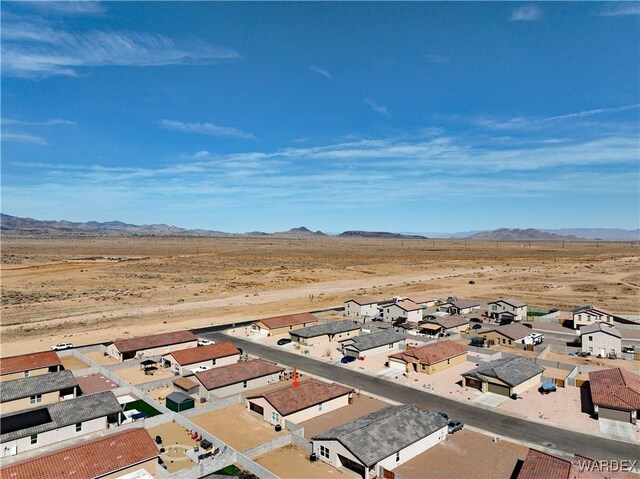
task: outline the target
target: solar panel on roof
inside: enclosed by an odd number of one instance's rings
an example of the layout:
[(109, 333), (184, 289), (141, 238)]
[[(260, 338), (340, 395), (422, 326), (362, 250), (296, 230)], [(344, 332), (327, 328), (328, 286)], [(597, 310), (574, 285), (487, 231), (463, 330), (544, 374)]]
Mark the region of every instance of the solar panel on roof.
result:
[(52, 419), (46, 407), (41, 409), (30, 410), (21, 413), (7, 416), (4, 416), (0, 422), (0, 435), (25, 429), (52, 422)]

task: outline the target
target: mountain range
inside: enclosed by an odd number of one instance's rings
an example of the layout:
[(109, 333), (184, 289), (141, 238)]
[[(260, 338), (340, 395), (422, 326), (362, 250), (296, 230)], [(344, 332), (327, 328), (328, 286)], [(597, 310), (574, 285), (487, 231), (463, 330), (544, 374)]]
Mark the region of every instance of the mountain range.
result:
[(330, 235), (321, 231), (313, 231), (303, 226), (281, 232), (269, 233), (254, 231), (240, 234), (200, 229), (187, 229), (165, 224), (137, 225), (116, 221), (102, 222), (92, 221), (86, 222), (54, 221), (50, 220), (46, 221), (0, 214), (0, 230), (3, 235), (20, 236), (195, 236), (227, 236), (293, 238), (314, 238), (330, 236), (345, 238), (417, 239), (438, 238), (449, 238), (477, 240), (510, 241), (561, 240), (572, 241), (584, 240), (627, 241), (640, 241), (640, 229), (633, 230), (593, 228), (545, 230), (535, 229), (509, 229), (505, 228), (489, 231), (477, 231), (454, 233), (404, 233), (351, 230), (335, 235)]

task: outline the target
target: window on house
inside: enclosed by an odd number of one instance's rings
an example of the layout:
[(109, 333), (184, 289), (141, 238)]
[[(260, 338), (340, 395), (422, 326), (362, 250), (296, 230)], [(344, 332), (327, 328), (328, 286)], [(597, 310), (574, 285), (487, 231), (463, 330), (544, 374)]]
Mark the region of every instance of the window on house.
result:
[(29, 376), (29, 371), (24, 371), (23, 376), (24, 378), (28, 378)]
[(278, 413), (274, 411), (273, 413), (272, 411), (272, 422), (280, 424), (280, 418)]
[(400, 454), (399, 450), (396, 454), (396, 462), (399, 462), (400, 460)]
[(75, 427), (75, 431), (78, 432), (80, 432), (82, 429), (82, 423), (76, 423)]
[(593, 337), (592, 336), (588, 336), (588, 340), (591, 341), (593, 341)]
[(212, 359), (212, 365), (215, 365), (216, 363), (216, 359), (214, 359), (216, 358)]
[(323, 404), (321, 403), (317, 406), (319, 407), (319, 411), (323, 411)]
[(391, 344), (389, 344), (389, 349), (393, 349), (394, 345), (393, 343)]
[(292, 325), (291, 326), (290, 324), (289, 329), (292, 330)]
[(32, 445), (37, 444), (38, 440), (38, 438), (37, 434), (35, 434), (30, 436), (30, 444)]
[(447, 359), (447, 364), (450, 364), (450, 359)]
[(589, 352), (592, 353), (593, 351), (593, 347), (590, 346), (589, 348)]
[(243, 381), (243, 388), (247, 388), (248, 384), (248, 383), (247, 381)]
[(508, 344), (511, 345), (512, 344), (512, 340), (508, 340)]
[(30, 397), (30, 403), (33, 404), (42, 402), (42, 395), (40, 394), (35, 395)]
[(425, 370), (426, 369), (426, 365), (424, 364), (422, 364), (422, 370)]
[(329, 449), (326, 447), (321, 445), (320, 448), (320, 454), (321, 456), (326, 458), (329, 459)]

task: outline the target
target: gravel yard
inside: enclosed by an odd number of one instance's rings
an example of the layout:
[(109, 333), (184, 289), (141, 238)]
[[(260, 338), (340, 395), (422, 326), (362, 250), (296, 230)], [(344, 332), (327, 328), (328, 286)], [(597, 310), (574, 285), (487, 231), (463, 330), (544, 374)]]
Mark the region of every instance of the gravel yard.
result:
[(353, 479), (353, 476), (346, 474), (322, 461), (310, 462), (308, 458), (308, 454), (303, 450), (295, 446), (289, 445), (258, 457), (255, 461), (282, 479), (313, 479), (348, 478)]

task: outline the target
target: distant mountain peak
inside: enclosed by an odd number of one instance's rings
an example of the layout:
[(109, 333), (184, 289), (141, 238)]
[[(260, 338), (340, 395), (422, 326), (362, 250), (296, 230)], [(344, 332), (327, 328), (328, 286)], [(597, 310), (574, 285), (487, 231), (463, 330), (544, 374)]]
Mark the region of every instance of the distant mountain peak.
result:
[(513, 229), (505, 228), (501, 228), (491, 231), (486, 231), (473, 234), (466, 237), (469, 239), (488, 240), (521, 241), (550, 240), (579, 240), (582, 238), (572, 235), (560, 235), (556, 233), (547, 232), (532, 228), (522, 229), (517, 228)]

